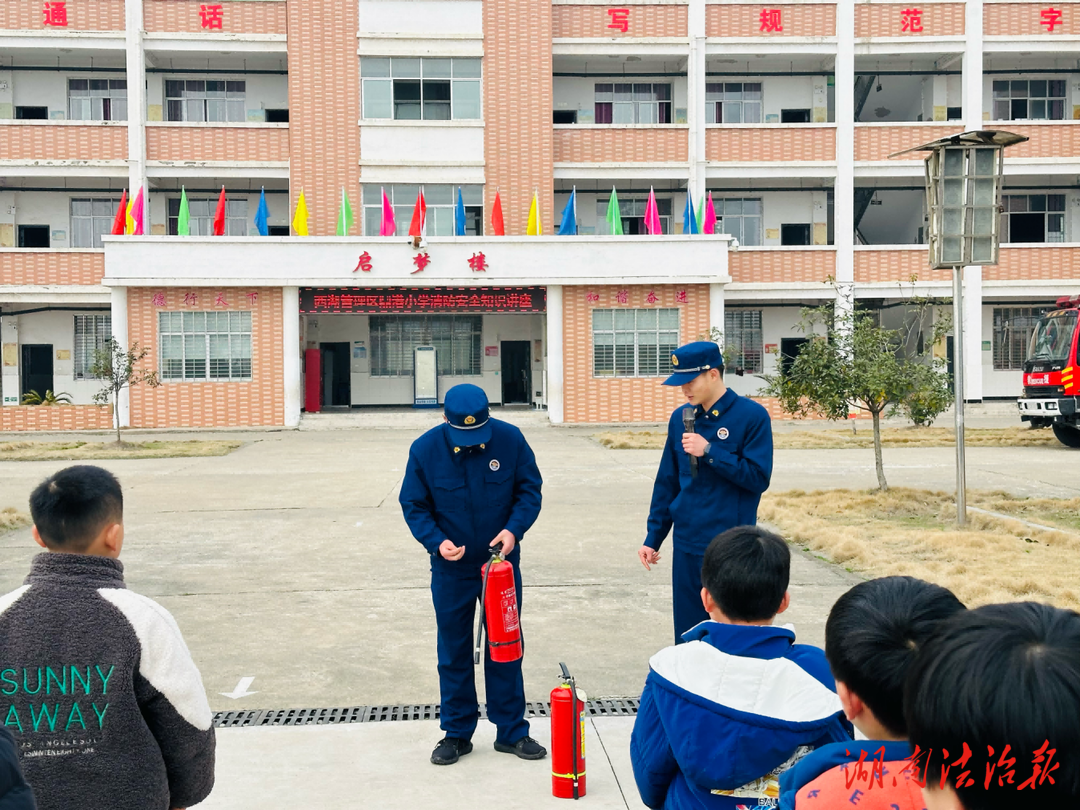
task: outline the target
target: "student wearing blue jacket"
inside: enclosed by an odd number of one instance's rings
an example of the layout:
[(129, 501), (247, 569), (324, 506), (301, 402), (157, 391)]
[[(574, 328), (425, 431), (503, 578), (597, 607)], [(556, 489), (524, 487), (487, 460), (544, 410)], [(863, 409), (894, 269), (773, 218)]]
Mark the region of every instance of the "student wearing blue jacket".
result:
[[(689, 402), (674, 411), (669, 420), (667, 439), (655, 481), (644, 543), (637, 555), (647, 570), (660, 561), (659, 549), (674, 526), (672, 562), (673, 615), (675, 644), (679, 643), (685, 631), (708, 618), (700, 600), (702, 558), (707, 545), (717, 534), (736, 526), (756, 524), (760, 495), (769, 487), (773, 461), (772, 423), (765, 407), (728, 389), (723, 382), (723, 360), (718, 345), (707, 340), (684, 345), (673, 352), (671, 361), (675, 371), (662, 384), (680, 387)], [(684, 412), (693, 412), (694, 432), (685, 431)]]
[(789, 606), (790, 551), (781, 537), (756, 527), (745, 526), (732, 529), (716, 537), (705, 552), (700, 597), (710, 618), (686, 632), (683, 644), (663, 649), (652, 658), (631, 739), (632, 766), (641, 799), (648, 807), (669, 810), (734, 810), (738, 808), (775, 807), (779, 793), (779, 775), (817, 747), (851, 738), (824, 654), (818, 647), (796, 644), (793, 630), (771, 625), (775, 617)]
[[(473, 627), (482, 585), (481, 567), (490, 559), (494, 546), (502, 545), (502, 555), (513, 565), (519, 610), (521, 606), (520, 542), (540, 514), (542, 481), (533, 452), (518, 428), (490, 417), (487, 395), (476, 385), (462, 384), (448, 390), (444, 400), (444, 423), (426, 432), (412, 444), (399, 499), (409, 530), (431, 556), (431, 594), (436, 615), (441, 727), (445, 734), (431, 755), (432, 764), (449, 765), (472, 751), (471, 739), (479, 719), (473, 660)], [(546, 749), (528, 735), (530, 726), (524, 718), (526, 706), (520, 659), (513, 662), (493, 662), (485, 650), (484, 668), (488, 719), (497, 725), (495, 750), (531, 760), (546, 757)]]

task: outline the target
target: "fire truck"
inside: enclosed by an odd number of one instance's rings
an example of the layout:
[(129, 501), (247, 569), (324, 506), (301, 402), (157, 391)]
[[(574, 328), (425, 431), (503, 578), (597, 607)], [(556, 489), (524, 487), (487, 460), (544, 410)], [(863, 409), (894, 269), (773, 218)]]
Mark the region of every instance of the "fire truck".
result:
[(1023, 393), (1017, 403), (1021, 420), (1031, 423), (1033, 427), (1051, 427), (1057, 439), (1070, 448), (1080, 448), (1080, 344), (1080, 296), (1072, 298), (1064, 297), (1057, 299), (1056, 308), (1041, 317), (1032, 336), (1023, 369)]

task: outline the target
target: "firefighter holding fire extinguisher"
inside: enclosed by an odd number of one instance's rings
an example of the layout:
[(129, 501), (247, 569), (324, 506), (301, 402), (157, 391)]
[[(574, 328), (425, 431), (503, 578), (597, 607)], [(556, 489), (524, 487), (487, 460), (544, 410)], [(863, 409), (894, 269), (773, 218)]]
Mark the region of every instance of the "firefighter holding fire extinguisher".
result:
[[(487, 394), (476, 385), (460, 384), (445, 392), (443, 424), (426, 432), (412, 444), (399, 500), (410, 531), (431, 556), (431, 589), (437, 624), (437, 645), (441, 700), (441, 728), (445, 735), (430, 755), (433, 765), (450, 765), (473, 750), (471, 740), (479, 717), (473, 665), (473, 621), (484, 584), (482, 569), (496, 551), (512, 566), (518, 609), (521, 603), (520, 542), (540, 514), (542, 480), (531, 448), (518, 428), (490, 417)], [(486, 649), (484, 663), (488, 718), (498, 727), (494, 750), (531, 760), (544, 758), (548, 751), (529, 736), (520, 654), (514, 661), (494, 661)]]

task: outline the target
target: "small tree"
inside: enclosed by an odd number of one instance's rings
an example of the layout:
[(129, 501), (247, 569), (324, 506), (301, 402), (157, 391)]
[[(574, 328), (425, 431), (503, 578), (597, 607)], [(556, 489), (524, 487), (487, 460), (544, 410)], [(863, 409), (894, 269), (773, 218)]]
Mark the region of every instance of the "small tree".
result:
[[(776, 397), (785, 411), (798, 416), (819, 415), (829, 419), (846, 419), (852, 407), (869, 412), (872, 418), (877, 479), (880, 491), (889, 490), (883, 468), (880, 421), (883, 412), (903, 411), (918, 424), (928, 424), (949, 406), (949, 383), (944, 360), (932, 358), (932, 348), (950, 328), (949, 318), (939, 318), (931, 327), (931, 340), (925, 340), (923, 329), (930, 311), (928, 302), (916, 303), (916, 317), (903, 329), (889, 329), (879, 326), (873, 313), (857, 310), (847, 319), (834, 318), (834, 307), (830, 305), (804, 310), (799, 329), (811, 337), (785, 371), (769, 377), (763, 395)], [(824, 335), (816, 332), (819, 325), (824, 327)], [(912, 340), (914, 335), (923, 335), (923, 340)]]
[(102, 406), (112, 404), (118, 445), (122, 443), (120, 430), (119, 397), (124, 388), (144, 384), (150, 387), (158, 387), (160, 383), (156, 371), (135, 368), (149, 353), (149, 349), (142, 347), (136, 342), (132, 343), (130, 349), (125, 349), (115, 338), (110, 337), (103, 348), (95, 351), (93, 363), (90, 370), (91, 375), (102, 382), (102, 388), (93, 395), (93, 401)]

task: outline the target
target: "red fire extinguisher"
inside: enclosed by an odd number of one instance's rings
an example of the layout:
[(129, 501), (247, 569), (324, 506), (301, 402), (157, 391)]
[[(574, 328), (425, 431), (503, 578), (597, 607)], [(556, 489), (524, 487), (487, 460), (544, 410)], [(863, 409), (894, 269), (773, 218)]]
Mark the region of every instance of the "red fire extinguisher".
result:
[(570, 674), (564, 662), (560, 664), (563, 682), (551, 692), (551, 722), (552, 792), (554, 797), (578, 799), (586, 794), (584, 732), (585, 693), (577, 689), (575, 680)]
[(501, 545), (488, 562), (482, 567), (483, 579), (481, 598), (483, 609), (480, 614), (475, 640), (474, 664), (480, 664), (482, 632), (486, 625), (488, 643), (491, 659), (496, 662), (508, 662), (520, 659), (523, 654), (516, 588), (512, 563), (501, 558)]

